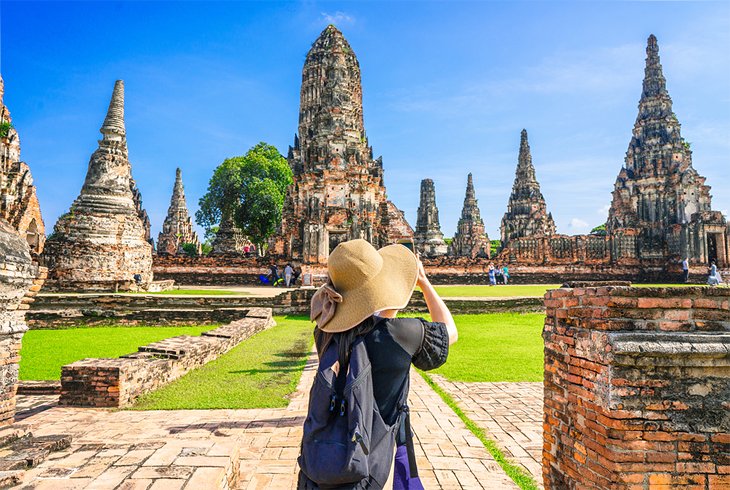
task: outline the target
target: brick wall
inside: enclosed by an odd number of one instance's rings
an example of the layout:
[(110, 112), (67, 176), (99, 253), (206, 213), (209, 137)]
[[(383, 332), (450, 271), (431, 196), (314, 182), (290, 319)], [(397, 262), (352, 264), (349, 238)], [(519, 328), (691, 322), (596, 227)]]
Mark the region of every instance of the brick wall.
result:
[(198, 336), (179, 336), (153, 343), (139, 348), (139, 352), (114, 359), (84, 359), (62, 367), (60, 405), (95, 407), (123, 407), (131, 405), (139, 396), (162, 386), (180, 377), (189, 371), (213, 360), (249, 337), (274, 324), (270, 309), (252, 308), (244, 318)]
[(545, 378), (543, 476), (546, 488), (592, 489), (701, 488), (717, 489), (730, 487), (730, 288), (636, 288), (616, 286), (589, 286), (551, 290), (545, 295), (546, 319), (543, 334), (545, 345)]

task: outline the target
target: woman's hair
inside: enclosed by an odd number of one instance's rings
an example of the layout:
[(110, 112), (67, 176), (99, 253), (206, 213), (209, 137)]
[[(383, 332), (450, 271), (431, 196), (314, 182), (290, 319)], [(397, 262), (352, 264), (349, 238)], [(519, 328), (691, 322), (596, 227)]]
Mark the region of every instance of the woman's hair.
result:
[(337, 333), (330, 333), (324, 332), (317, 327), (315, 328), (314, 335), (318, 355), (321, 359), (332, 341), (337, 341), (339, 366), (346, 366), (349, 362), (350, 351), (351, 345), (356, 337), (361, 335), (365, 335), (371, 331), (375, 325), (374, 317), (370, 316), (354, 327), (346, 331)]

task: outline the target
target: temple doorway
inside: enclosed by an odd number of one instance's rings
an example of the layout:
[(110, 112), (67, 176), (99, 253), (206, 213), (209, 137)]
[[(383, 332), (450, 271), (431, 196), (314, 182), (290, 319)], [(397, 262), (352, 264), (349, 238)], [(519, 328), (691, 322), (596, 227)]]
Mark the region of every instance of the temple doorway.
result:
[(717, 241), (716, 234), (712, 233), (707, 233), (707, 247), (708, 263), (710, 264), (714, 262), (719, 266), (722, 264), (717, 264), (718, 258), (718, 254)]
[(347, 241), (347, 232), (337, 232), (329, 231), (329, 253), (332, 253), (338, 244), (342, 242)]

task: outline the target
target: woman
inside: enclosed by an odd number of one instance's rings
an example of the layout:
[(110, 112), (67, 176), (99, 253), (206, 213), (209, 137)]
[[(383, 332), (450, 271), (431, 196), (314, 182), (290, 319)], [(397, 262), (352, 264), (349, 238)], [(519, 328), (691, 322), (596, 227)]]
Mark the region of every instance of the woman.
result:
[(715, 286), (722, 284), (722, 279), (720, 274), (714, 261), (711, 265), (710, 272), (707, 283), (708, 285)]
[[(391, 245), (378, 250), (365, 240), (358, 239), (339, 244), (328, 258), (329, 283), (318, 290), (312, 300), (312, 319), (317, 322), (314, 335), (318, 354), (321, 358), (333, 340), (339, 352), (337, 366), (348, 366), (349, 349), (357, 337), (363, 337), (372, 370), (373, 393), (379, 413), (386, 424), (392, 425), (399, 421), (402, 408), (398, 402), (407, 395), (410, 364), (426, 371), (441, 366), (447, 359), (449, 347), (458, 337), (453, 317), (430, 283), (419, 259), (403, 245)], [(391, 476), (393, 489), (423, 489), (420, 480), (411, 477), (406, 445), (406, 423), (397, 431), (394, 469)], [(433, 322), (411, 318), (396, 318), (398, 310), (407, 306), (416, 284), (421, 288)], [(320, 488), (300, 471), (298, 488)], [(386, 488), (381, 484), (370, 483), (369, 488)], [(337, 488), (362, 488), (357, 485)]]

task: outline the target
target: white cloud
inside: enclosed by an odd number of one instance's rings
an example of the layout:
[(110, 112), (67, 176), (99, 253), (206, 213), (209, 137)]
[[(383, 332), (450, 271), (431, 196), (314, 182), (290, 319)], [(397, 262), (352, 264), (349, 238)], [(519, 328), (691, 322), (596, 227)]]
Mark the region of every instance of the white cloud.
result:
[(598, 209), (597, 212), (598, 214), (602, 216), (606, 216), (608, 213), (610, 209), (610, 204), (605, 204), (605, 205)]
[(348, 24), (352, 24), (355, 22), (355, 18), (351, 15), (341, 11), (337, 11), (333, 13), (322, 12), (321, 15), (324, 21), (329, 24), (339, 25)]
[(584, 232), (589, 231), (590, 225), (585, 221), (578, 218), (572, 218), (569, 223), (569, 227), (574, 231), (580, 233)]

